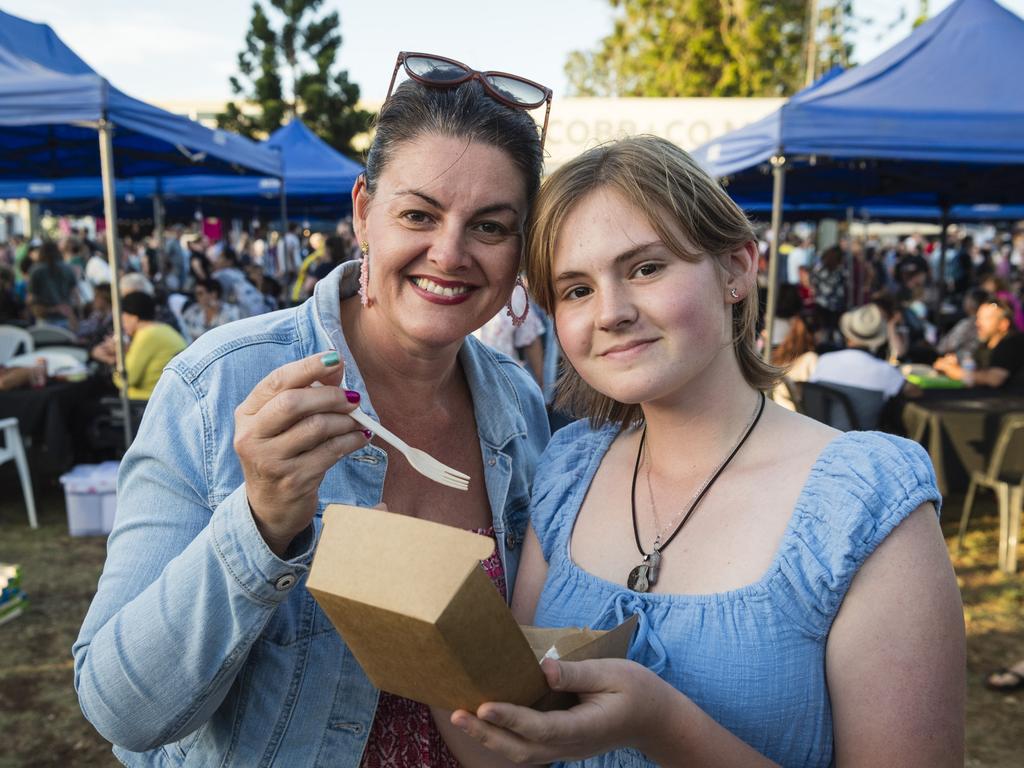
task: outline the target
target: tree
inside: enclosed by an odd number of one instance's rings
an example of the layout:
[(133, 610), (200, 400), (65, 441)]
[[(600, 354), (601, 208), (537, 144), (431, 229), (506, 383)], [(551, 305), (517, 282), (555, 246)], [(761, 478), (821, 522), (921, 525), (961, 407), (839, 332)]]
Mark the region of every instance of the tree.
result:
[[(224, 113), (218, 115), (218, 125), (252, 138), (264, 138), (282, 125), (286, 118), (298, 116), (327, 143), (345, 154), (355, 155), (350, 143), (354, 136), (367, 130), (372, 114), (356, 108), (359, 97), (359, 86), (349, 81), (347, 71), (332, 72), (342, 41), (339, 16), (336, 11), (316, 19), (323, 0), (267, 0), (277, 20), (277, 28), (259, 0), (254, 0), (251, 23), (245, 38), (245, 48), (237, 56), (239, 75), (229, 78), (233, 94), (257, 108), (253, 113), (233, 101), (228, 103)], [(281, 74), (283, 66), (287, 88)]]
[(772, 2), (752, 0), (608, 0), (616, 12), (612, 33), (599, 42), (596, 50), (571, 52), (565, 68), (573, 94), (581, 96), (663, 97), (704, 96), (781, 96), (795, 91), (801, 83), (807, 0), (776, 0)]

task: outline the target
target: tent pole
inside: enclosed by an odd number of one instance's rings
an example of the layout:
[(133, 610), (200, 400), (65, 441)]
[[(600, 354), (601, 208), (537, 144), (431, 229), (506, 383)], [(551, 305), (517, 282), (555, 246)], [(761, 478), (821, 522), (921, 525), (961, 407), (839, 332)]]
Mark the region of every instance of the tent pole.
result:
[(943, 202), (941, 208), (941, 215), (940, 224), (941, 228), (940, 239), (940, 252), (938, 262), (938, 274), (937, 279), (938, 289), (935, 310), (938, 317), (946, 293), (945, 272), (945, 262), (948, 240), (948, 235), (950, 206), (947, 202)]
[(285, 237), (288, 231), (288, 223), (285, 184), (283, 176), (281, 179), (279, 198), (280, 204), (280, 223), (281, 231), (278, 246), (280, 272), (281, 276), (286, 277), (288, 270), (287, 260), (288, 256)]
[(158, 178), (156, 190), (154, 194), (153, 201), (154, 235), (157, 246), (157, 250), (160, 255), (158, 258), (163, 256), (164, 246), (165, 212), (163, 203), (162, 186)]
[(124, 427), (125, 449), (129, 448), (133, 439), (130, 409), (127, 391), (127, 377), (124, 364), (125, 353), (121, 320), (119, 279), (120, 257), (117, 233), (117, 212), (115, 191), (112, 140), (113, 125), (104, 117), (98, 124), (98, 130), (105, 218), (108, 262), (111, 275), (111, 295), (113, 331), (116, 357), (116, 367), (120, 380), (120, 395)]
[(772, 336), (774, 329), (775, 312), (777, 299), (779, 252), (782, 218), (782, 209), (784, 192), (785, 156), (780, 154), (772, 157), (773, 175), (772, 215), (771, 219), (772, 237), (770, 245), (769, 268), (765, 317), (766, 338), (762, 355), (765, 362), (770, 362), (772, 349)]
[(853, 308), (857, 299), (856, 293), (854, 264), (853, 247), (853, 208), (848, 206), (846, 210), (846, 234), (847, 246), (845, 254), (847, 278), (846, 304), (847, 308)]

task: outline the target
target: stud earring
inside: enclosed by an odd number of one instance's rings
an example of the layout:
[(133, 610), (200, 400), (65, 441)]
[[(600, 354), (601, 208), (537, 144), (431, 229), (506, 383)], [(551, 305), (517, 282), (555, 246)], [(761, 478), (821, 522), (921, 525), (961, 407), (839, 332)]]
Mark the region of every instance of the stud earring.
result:
[(369, 272), (368, 261), (369, 245), (364, 239), (359, 246), (361, 253), (359, 283), (359, 294), (362, 307), (369, 307), (371, 303), (368, 293), (368, 284)]
[[(507, 314), (512, 318), (512, 322), (515, 327), (519, 327), (524, 323), (529, 311), (529, 296), (525, 285), (521, 276), (518, 276), (509, 299), (506, 305)], [(518, 299), (516, 291), (517, 287), (521, 291)]]
[(731, 288), (730, 289), (730, 295), (731, 295), (733, 299), (738, 299), (740, 298), (737, 290), (735, 287)]

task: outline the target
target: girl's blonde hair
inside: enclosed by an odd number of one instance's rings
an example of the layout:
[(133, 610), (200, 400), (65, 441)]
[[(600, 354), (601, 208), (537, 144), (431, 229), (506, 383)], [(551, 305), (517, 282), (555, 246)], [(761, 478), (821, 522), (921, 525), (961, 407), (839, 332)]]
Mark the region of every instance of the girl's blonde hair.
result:
[[(527, 274), (533, 297), (553, 317), (556, 303), (552, 276), (556, 240), (570, 213), (590, 193), (601, 188), (610, 188), (645, 212), (661, 241), (678, 257), (693, 263), (710, 256), (725, 274), (724, 259), (756, 238), (747, 217), (718, 185), (684, 151), (668, 141), (652, 136), (637, 136), (594, 148), (561, 166), (544, 183), (532, 211), (528, 229)], [(566, 361), (558, 381), (555, 407), (574, 416), (590, 418), (595, 425), (610, 423), (633, 424), (643, 420), (640, 405), (620, 403), (592, 389)], [(755, 289), (733, 306), (733, 346), (744, 379), (757, 390), (770, 391), (781, 378), (781, 370), (761, 360), (755, 345), (759, 298)]]

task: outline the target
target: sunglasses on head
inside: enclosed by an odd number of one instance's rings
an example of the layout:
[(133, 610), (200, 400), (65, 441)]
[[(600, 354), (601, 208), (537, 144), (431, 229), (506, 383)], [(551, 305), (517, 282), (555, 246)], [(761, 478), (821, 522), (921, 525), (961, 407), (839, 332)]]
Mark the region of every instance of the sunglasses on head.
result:
[(551, 89), (517, 75), (495, 71), (477, 71), (458, 61), (445, 57), (431, 54), (408, 52), (399, 52), (385, 101), (390, 98), (399, 68), (403, 66), (409, 77), (427, 86), (445, 88), (455, 87), (472, 79), (477, 79), (491, 97), (508, 107), (529, 110), (547, 103), (541, 137), (542, 150), (545, 141), (552, 96)]

